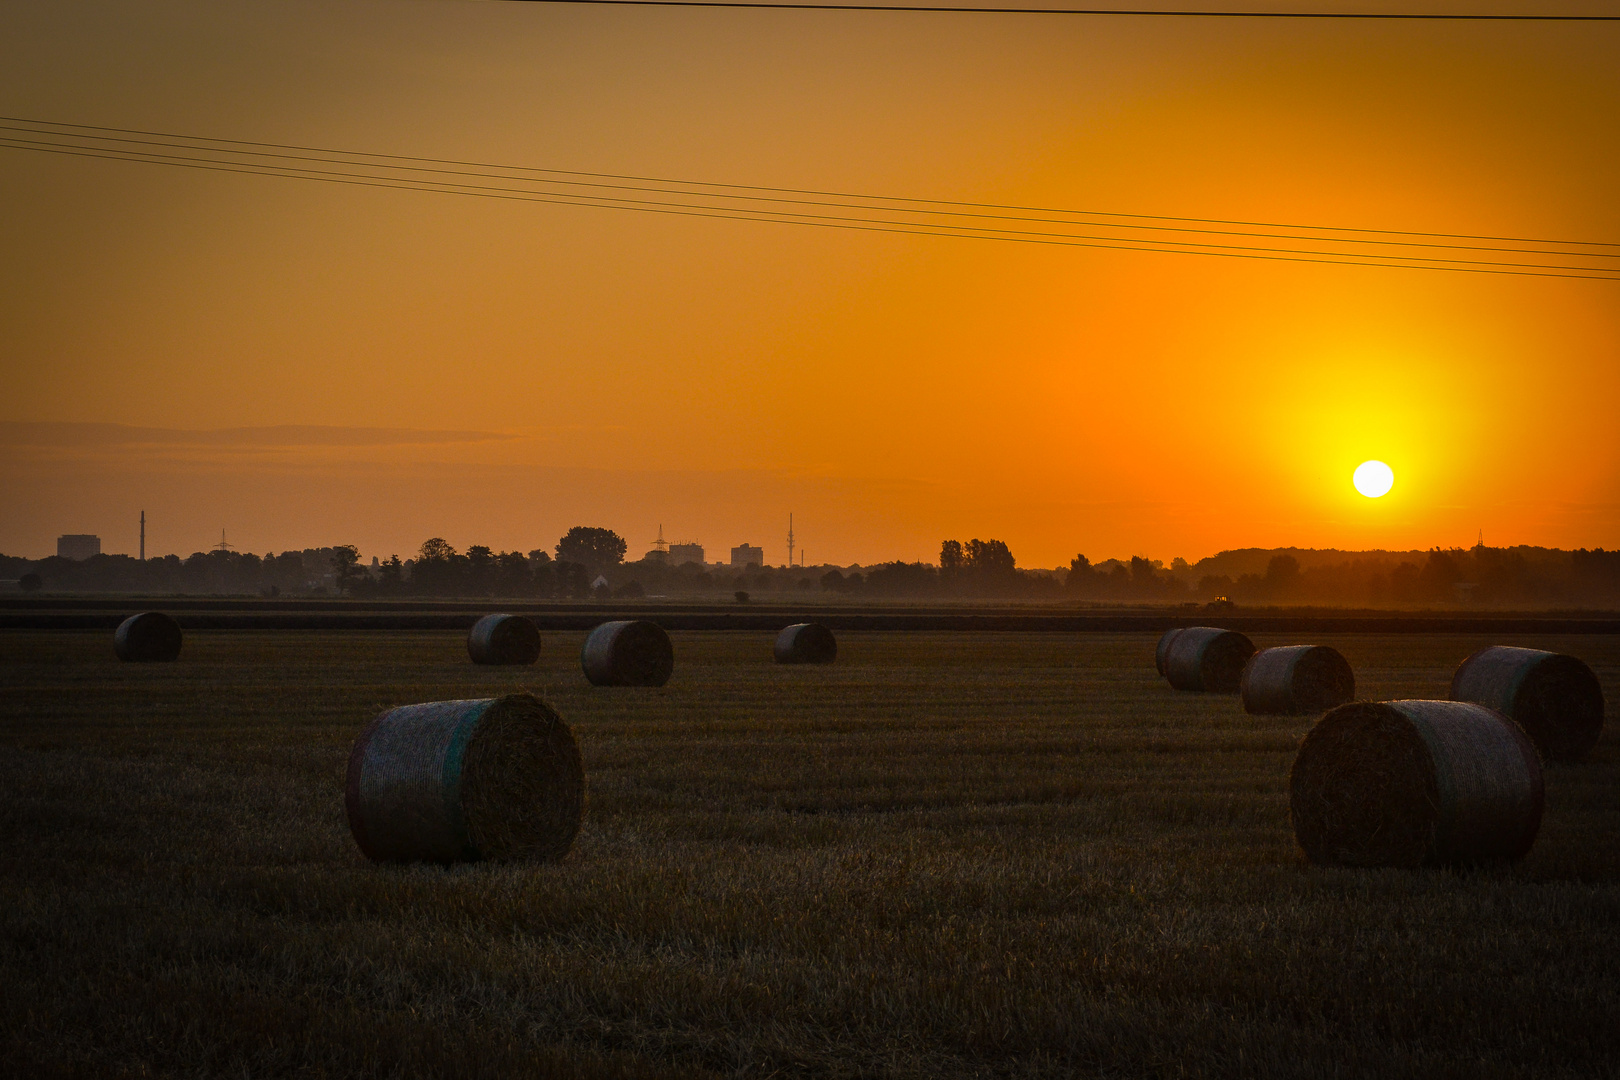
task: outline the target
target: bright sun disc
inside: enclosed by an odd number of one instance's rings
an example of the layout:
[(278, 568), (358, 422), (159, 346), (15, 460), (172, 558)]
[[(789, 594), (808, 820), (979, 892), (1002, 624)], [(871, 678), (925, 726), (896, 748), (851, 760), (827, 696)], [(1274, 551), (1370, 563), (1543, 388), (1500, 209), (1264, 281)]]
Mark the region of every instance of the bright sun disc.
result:
[(1383, 496), (1392, 488), (1394, 478), (1392, 469), (1382, 461), (1370, 460), (1358, 465), (1353, 475), (1353, 482), (1356, 489), (1363, 495), (1370, 498), (1377, 498)]

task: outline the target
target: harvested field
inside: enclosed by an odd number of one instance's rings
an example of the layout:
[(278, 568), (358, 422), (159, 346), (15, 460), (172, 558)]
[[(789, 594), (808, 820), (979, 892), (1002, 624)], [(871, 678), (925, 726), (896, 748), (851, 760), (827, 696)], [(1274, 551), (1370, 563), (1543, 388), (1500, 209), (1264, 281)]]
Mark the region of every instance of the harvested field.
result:
[[(0, 1074), (54, 1076), (1320, 1076), (1612, 1076), (1620, 1034), (1620, 743), (1612, 724), (1584, 762), (1548, 767), (1542, 832), (1522, 863), (1479, 870), (1349, 870), (1306, 866), (1289, 825), (1288, 776), (1299, 739), (1317, 717), (1247, 716), (1236, 697), (1175, 693), (1153, 671), (1154, 634), (840, 633), (836, 666), (775, 665), (769, 632), (674, 634), (678, 665), (668, 685), (631, 694), (593, 692), (577, 666), (583, 632), (554, 633), (534, 668), (470, 666), (461, 632), (193, 632), (175, 664), (119, 664), (102, 632), (0, 632), (0, 825), (8, 839), (0, 882)], [(356, 733), (383, 707), (490, 695), (535, 691), (571, 725), (589, 777), (586, 821), (568, 857), (556, 865), (374, 866), (357, 852), (343, 814), (343, 769)], [(1443, 697), (1456, 664), (1492, 635), (1323, 636), (1353, 664), (1361, 698)], [(1543, 636), (1516, 643), (1583, 656), (1618, 701), (1620, 636)], [(1288, 636), (1252, 633), (1257, 647), (1290, 643)]]

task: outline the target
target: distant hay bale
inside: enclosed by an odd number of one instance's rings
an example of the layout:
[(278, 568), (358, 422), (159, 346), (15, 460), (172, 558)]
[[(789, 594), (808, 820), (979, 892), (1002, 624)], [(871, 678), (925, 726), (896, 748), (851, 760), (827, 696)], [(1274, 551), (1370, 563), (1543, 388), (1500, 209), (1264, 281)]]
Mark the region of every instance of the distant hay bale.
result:
[(1243, 667), (1256, 650), (1252, 643), (1244, 634), (1213, 627), (1191, 627), (1177, 631), (1165, 646), (1164, 673), (1173, 688), (1180, 690), (1225, 693), (1239, 692)]
[(1156, 646), (1155, 661), (1156, 670), (1160, 676), (1164, 676), (1166, 672), (1166, 658), (1170, 647), (1176, 636), (1180, 633), (1182, 628), (1171, 628), (1162, 634)]
[(639, 620), (608, 621), (596, 627), (589, 635), (582, 650), (581, 661), (585, 675), (594, 686), (663, 686), (672, 674), (674, 663), (672, 646), (667, 633), (655, 623)]
[(1471, 863), (1520, 858), (1529, 851), (1539, 828), (1544, 799), (1542, 771), (1534, 745), (1515, 723), (1493, 710), (1472, 703), (1408, 700), (1344, 705), (1329, 712), (1305, 736), (1290, 773), (1291, 815), (1298, 843), (1311, 863), (1368, 867)]
[(801, 623), (788, 626), (780, 632), (774, 646), (774, 658), (777, 663), (792, 664), (827, 664), (835, 661), (837, 654), (837, 642), (832, 632), (823, 625), (811, 623)]
[(1242, 670), (1241, 693), (1245, 710), (1252, 714), (1289, 714), (1318, 713), (1353, 700), (1355, 693), (1353, 670), (1342, 654), (1328, 646), (1297, 645), (1265, 649), (1254, 654)]
[(449, 701), (403, 706), (382, 713), (371, 722), (353, 746), (347, 769), (345, 800), (350, 828), (363, 854), (375, 861), (447, 863), (466, 860), (553, 861), (566, 855), (580, 827), (584, 801), (584, 775), (580, 756), (570, 729), (543, 701), (525, 693), (492, 699)]
[(181, 650), (183, 638), (181, 627), (172, 617), (161, 612), (149, 611), (130, 616), (123, 621), (115, 632), (114, 645), (116, 654), (121, 660), (136, 662), (163, 662), (176, 660)]
[(1604, 717), (1604, 703), (1601, 685), (1592, 670), (1577, 657), (1538, 650), (1494, 645), (1470, 655), (1454, 673), (1449, 696), (1454, 701), (1467, 701), (1493, 708), (1519, 723), (1547, 760), (1574, 761), (1586, 756), (1601, 735)]
[(509, 614), (490, 614), (479, 619), (470, 631), (467, 642), (468, 653), (473, 663), (488, 665), (530, 665), (536, 662), (541, 652), (541, 635), (534, 623), (526, 617)]

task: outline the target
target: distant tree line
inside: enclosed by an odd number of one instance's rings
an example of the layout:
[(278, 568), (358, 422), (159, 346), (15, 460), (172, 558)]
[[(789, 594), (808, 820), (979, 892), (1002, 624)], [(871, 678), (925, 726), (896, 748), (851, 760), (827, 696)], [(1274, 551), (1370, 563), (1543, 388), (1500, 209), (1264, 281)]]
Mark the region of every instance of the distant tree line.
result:
[(1253, 550), (1221, 553), (1190, 566), (1180, 559), (1170, 567), (1139, 557), (1092, 566), (1083, 554), (1074, 558), (1063, 590), (1076, 599), (1103, 601), (1211, 601), (1222, 597), (1243, 605), (1308, 604), (1327, 606), (1426, 606), (1460, 604), (1506, 607), (1531, 605), (1585, 607), (1620, 603), (1620, 551), (1487, 547), (1481, 544), (1469, 549), (1435, 549), (1422, 553), (1360, 553)]
[(60, 592), (123, 592), (157, 594), (242, 594), (265, 595), (331, 593), (336, 589), (332, 571), (333, 548), (316, 548), (265, 555), (222, 550), (195, 553), (184, 559), (172, 554), (142, 561), (126, 555), (100, 554), (81, 561), (52, 556), (38, 561), (0, 555), (0, 579), (17, 579), (23, 587)]
[(1094, 563), (1080, 553), (1065, 570), (1023, 570), (1003, 540), (944, 540), (937, 564), (899, 561), (867, 567), (726, 567), (693, 563), (674, 566), (657, 557), (626, 563), (627, 542), (609, 529), (583, 526), (570, 529), (551, 550), (505, 551), (475, 544), (462, 553), (438, 536), (425, 541), (413, 557), (363, 560), (355, 545), (341, 545), (262, 555), (219, 550), (140, 561), (123, 555), (100, 555), (81, 561), (53, 557), (36, 561), (0, 555), (0, 576), (27, 590), (164, 594), (341, 595), (359, 598), (458, 597), (569, 599), (730, 594), (737, 597), (814, 593), (851, 598), (1024, 599), (1097, 603), (1172, 604), (1226, 599), (1242, 605), (1309, 604), (1328, 606), (1613, 606), (1620, 603), (1620, 551), (1484, 547), (1391, 553), (1248, 549), (1223, 552), (1192, 564), (1178, 558), (1169, 565), (1140, 556)]

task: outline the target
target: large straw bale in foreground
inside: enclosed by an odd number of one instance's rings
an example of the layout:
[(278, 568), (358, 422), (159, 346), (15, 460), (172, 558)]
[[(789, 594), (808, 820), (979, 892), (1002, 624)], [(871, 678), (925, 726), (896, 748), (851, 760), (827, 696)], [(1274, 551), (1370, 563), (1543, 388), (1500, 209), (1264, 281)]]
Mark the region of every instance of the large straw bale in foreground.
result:
[(1534, 746), (1515, 723), (1493, 710), (1469, 702), (1407, 700), (1343, 705), (1324, 716), (1304, 738), (1290, 775), (1291, 815), (1298, 843), (1311, 863), (1403, 867), (1519, 859), (1529, 850), (1539, 829), (1544, 800), (1542, 770)]
[(373, 720), (355, 743), (348, 763), (345, 799), (350, 828), (362, 852), (371, 860), (449, 862), (464, 860), (551, 861), (566, 855), (581, 825), (585, 781), (580, 755), (568, 726), (543, 702), (527, 693), (492, 699), (449, 701), (405, 706), (386, 711)]
[(1155, 659), (1156, 670), (1160, 676), (1166, 675), (1166, 660), (1169, 649), (1176, 636), (1181, 632), (1182, 628), (1171, 628), (1162, 634), (1156, 646)]
[(1164, 673), (1173, 688), (1177, 690), (1234, 693), (1239, 690), (1244, 665), (1255, 652), (1252, 642), (1243, 634), (1214, 627), (1193, 627), (1179, 630), (1165, 647)]
[(1453, 701), (1469, 701), (1495, 709), (1519, 723), (1546, 759), (1557, 761), (1577, 761), (1590, 751), (1600, 736), (1604, 718), (1604, 701), (1601, 685), (1592, 670), (1577, 657), (1538, 650), (1494, 645), (1470, 655), (1454, 673), (1449, 696)]
[(474, 663), (488, 665), (530, 665), (536, 662), (541, 652), (541, 636), (539, 630), (531, 620), (522, 616), (498, 613), (484, 616), (477, 621), (469, 633), (467, 647), (470, 658)]
[(777, 663), (794, 664), (827, 664), (835, 661), (837, 654), (837, 642), (832, 632), (823, 625), (812, 623), (801, 623), (788, 626), (780, 632), (774, 646), (774, 658)]
[(1252, 714), (1291, 714), (1318, 713), (1353, 700), (1355, 695), (1354, 674), (1347, 660), (1336, 650), (1327, 646), (1297, 645), (1261, 650), (1251, 657), (1241, 675), (1241, 694), (1245, 710)]
[(673, 672), (673, 649), (667, 633), (655, 623), (639, 620), (607, 621), (596, 627), (589, 635), (582, 649), (581, 662), (585, 675), (592, 684), (600, 686), (663, 686)]
[(136, 662), (163, 662), (176, 660), (181, 650), (183, 638), (181, 627), (173, 618), (162, 612), (150, 611), (127, 617), (116, 630), (114, 640), (115, 653), (121, 660)]

